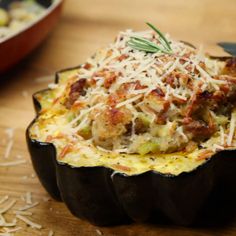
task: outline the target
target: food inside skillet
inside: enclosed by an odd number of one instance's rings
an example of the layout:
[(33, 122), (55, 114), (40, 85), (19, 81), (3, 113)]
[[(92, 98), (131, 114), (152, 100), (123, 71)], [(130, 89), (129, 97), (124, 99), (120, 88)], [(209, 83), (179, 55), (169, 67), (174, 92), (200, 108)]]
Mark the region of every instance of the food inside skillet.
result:
[(14, 1), (9, 5), (8, 9), (4, 9), (0, 7), (0, 39), (4, 38), (15, 33), (30, 24), (37, 20), (45, 11), (45, 8), (40, 5), (34, 0), (27, 0), (17, 1), (18, 0)]
[(165, 36), (150, 24), (152, 31), (136, 32), (129, 30), (120, 33), (113, 44), (98, 52), (79, 68), (69, 70), (59, 73), (59, 80), (57, 84), (49, 85), (50, 89), (39, 93), (35, 95), (42, 108), (39, 115), (30, 130), (31, 138), (44, 142), (50, 142), (54, 144), (57, 150), (57, 160), (74, 166), (107, 166), (111, 168), (132, 175), (151, 170), (177, 175), (185, 171), (190, 171), (200, 165), (217, 152), (225, 149), (236, 148), (235, 132), (236, 112), (235, 108), (236, 94), (236, 58), (231, 58), (225, 61), (213, 59), (187, 44), (174, 40), (167, 35)]

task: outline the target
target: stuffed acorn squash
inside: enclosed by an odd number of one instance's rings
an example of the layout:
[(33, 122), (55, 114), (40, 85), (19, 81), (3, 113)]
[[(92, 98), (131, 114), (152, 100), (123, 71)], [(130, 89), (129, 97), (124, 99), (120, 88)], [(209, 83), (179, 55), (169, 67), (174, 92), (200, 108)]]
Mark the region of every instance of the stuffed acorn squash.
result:
[[(104, 49), (99, 51), (85, 63), (77, 68), (69, 69), (57, 73), (55, 84), (50, 84), (48, 89), (34, 94), (34, 101), (38, 115), (27, 130), (27, 138), (29, 149), (34, 167), (42, 183), (51, 195), (58, 199), (62, 198), (73, 214), (98, 225), (108, 225), (126, 222), (131, 219), (145, 221), (156, 211), (161, 211), (175, 223), (184, 224), (192, 223), (204, 202), (220, 179), (228, 180), (235, 170), (236, 162), (233, 157), (236, 144), (235, 130), (236, 120), (236, 58), (228, 58), (223, 60), (213, 59), (190, 45), (170, 38), (149, 24), (153, 31), (135, 32), (129, 30), (119, 33), (114, 43)], [(221, 167), (227, 165), (227, 172)]]

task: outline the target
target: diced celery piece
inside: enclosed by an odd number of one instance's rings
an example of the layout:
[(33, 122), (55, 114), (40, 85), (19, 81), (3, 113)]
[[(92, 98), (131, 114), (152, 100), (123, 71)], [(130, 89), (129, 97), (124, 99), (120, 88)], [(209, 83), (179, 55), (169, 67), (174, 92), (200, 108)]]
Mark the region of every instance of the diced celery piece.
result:
[(228, 118), (226, 116), (221, 115), (217, 116), (216, 115), (216, 119), (215, 117), (217, 124), (222, 125), (226, 124), (228, 122)]
[(149, 153), (153, 153), (157, 151), (159, 149), (159, 145), (157, 143), (153, 142), (149, 142), (145, 143), (139, 146), (138, 151), (138, 152), (140, 155), (144, 155)]
[(91, 127), (89, 126), (84, 127), (81, 131), (80, 129), (79, 134), (80, 135), (84, 138), (86, 139), (90, 137), (91, 135)]
[(9, 17), (7, 13), (4, 9), (0, 8), (0, 26), (4, 26), (8, 24), (9, 18)]
[(166, 123), (166, 125), (157, 125), (153, 126), (151, 131), (152, 135), (159, 137), (164, 137), (168, 135), (169, 131), (169, 127)]
[(67, 117), (67, 121), (70, 122), (75, 118), (75, 114), (71, 112), (72, 113), (69, 113)]
[(145, 126), (149, 126), (150, 122), (150, 118), (146, 115), (142, 113), (141, 112), (138, 116), (138, 117), (142, 122)]

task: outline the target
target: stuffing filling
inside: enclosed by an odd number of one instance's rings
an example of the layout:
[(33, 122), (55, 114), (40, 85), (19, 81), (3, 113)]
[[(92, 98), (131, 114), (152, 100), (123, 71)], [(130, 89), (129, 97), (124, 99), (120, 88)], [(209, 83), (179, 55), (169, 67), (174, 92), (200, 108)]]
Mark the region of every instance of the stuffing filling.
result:
[[(236, 62), (235, 57), (224, 61), (213, 59), (185, 43), (173, 40), (167, 35), (166, 37), (172, 49), (171, 53), (166, 53), (162, 51), (148, 52), (132, 48), (128, 43), (131, 37), (141, 37), (154, 43), (159, 44), (161, 39), (154, 31), (135, 32), (129, 30), (119, 33), (114, 43), (104, 49), (99, 51), (84, 64), (80, 68), (66, 71), (59, 74), (60, 79), (58, 84), (51, 84), (48, 90), (36, 95), (42, 107), (39, 116), (31, 128), (31, 137), (41, 141), (54, 143), (58, 148), (58, 158), (62, 159), (68, 156), (72, 161), (71, 152), (82, 152), (84, 146), (95, 152), (108, 153), (111, 157), (114, 153), (155, 158), (164, 154), (183, 153), (198, 153), (193, 155), (195, 160), (205, 160), (217, 151), (235, 146), (234, 136), (235, 129), (236, 73)], [(115, 160), (113, 165), (118, 165)]]

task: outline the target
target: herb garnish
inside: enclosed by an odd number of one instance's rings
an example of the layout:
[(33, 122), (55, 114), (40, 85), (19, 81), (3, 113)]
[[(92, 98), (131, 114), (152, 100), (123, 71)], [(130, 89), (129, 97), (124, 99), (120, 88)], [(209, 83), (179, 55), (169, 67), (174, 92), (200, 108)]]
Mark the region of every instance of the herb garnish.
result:
[(133, 36), (128, 42), (128, 46), (133, 47), (131, 48), (151, 53), (162, 52), (168, 54), (174, 53), (173, 52), (170, 45), (170, 43), (166, 38), (161, 32), (161, 31), (156, 28), (156, 27), (149, 23), (146, 23), (149, 27), (153, 29), (159, 36), (159, 38), (160, 44), (157, 44), (149, 40), (142, 37), (137, 37)]

